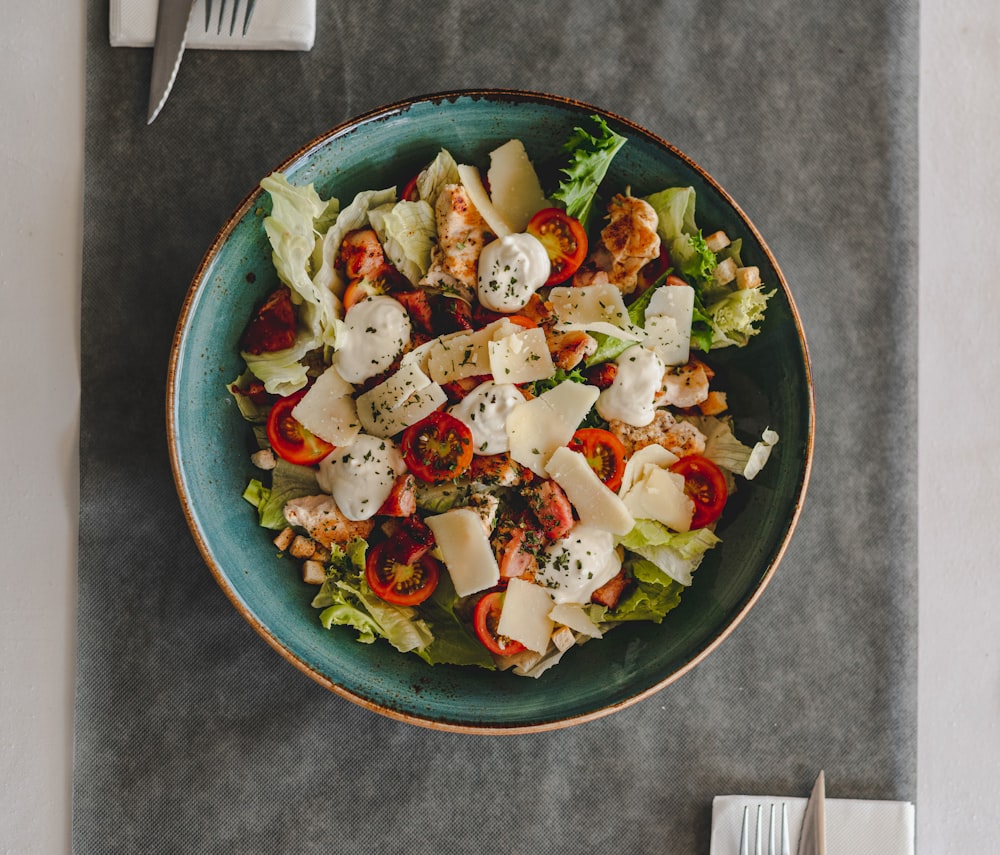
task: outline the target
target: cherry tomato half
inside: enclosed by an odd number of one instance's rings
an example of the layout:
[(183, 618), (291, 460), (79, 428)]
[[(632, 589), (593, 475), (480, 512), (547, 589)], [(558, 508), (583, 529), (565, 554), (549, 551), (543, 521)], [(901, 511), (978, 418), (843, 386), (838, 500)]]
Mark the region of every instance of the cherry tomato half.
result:
[(415, 202), (419, 200), (419, 192), (417, 188), (417, 184), (420, 172), (409, 179), (400, 192), (399, 197), (400, 201), (404, 201)]
[(547, 251), (551, 264), (551, 271), (545, 285), (549, 286), (564, 282), (576, 272), (586, 257), (588, 246), (587, 235), (581, 223), (558, 208), (545, 208), (536, 213), (529, 221), (526, 231), (541, 241)]
[(503, 655), (512, 655), (522, 652), (526, 649), (523, 644), (506, 636), (500, 635), (497, 630), (504, 601), (504, 592), (499, 590), (490, 592), (481, 597), (474, 610), (473, 623), (476, 634), (482, 644), (494, 654)]
[(585, 428), (577, 431), (567, 446), (572, 450), (582, 453), (590, 466), (609, 489), (617, 492), (621, 485), (625, 467), (625, 448), (621, 441), (609, 431), (598, 428)]
[(429, 598), (438, 584), (440, 573), (438, 562), (430, 555), (426, 553), (411, 564), (403, 564), (394, 559), (390, 553), (388, 541), (383, 541), (368, 550), (365, 565), (366, 580), (373, 593), (385, 601), (396, 605), (407, 606), (418, 605)]
[(690, 529), (700, 528), (715, 522), (722, 513), (728, 494), (725, 477), (719, 467), (710, 460), (700, 455), (690, 455), (681, 458), (670, 467), (671, 471), (682, 475), (685, 479), (685, 493), (691, 497), (695, 505), (695, 510)]
[(407, 467), (417, 478), (428, 483), (437, 483), (454, 479), (463, 473), (469, 466), (473, 457), (473, 443), (471, 430), (461, 421), (447, 412), (435, 411), (404, 431), (401, 441), (401, 451)]
[(306, 393), (307, 389), (302, 389), (292, 395), (278, 399), (269, 413), (266, 425), (266, 432), (272, 448), (280, 457), (288, 462), (300, 465), (312, 465), (317, 463), (333, 451), (335, 446), (314, 435), (292, 416), (292, 410)]

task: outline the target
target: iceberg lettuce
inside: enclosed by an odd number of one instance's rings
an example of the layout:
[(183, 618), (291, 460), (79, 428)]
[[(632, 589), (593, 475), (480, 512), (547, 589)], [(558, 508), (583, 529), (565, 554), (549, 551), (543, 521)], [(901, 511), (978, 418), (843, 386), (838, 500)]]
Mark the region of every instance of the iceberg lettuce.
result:
[(369, 219), (389, 259), (399, 272), (415, 286), (430, 267), (432, 250), (437, 238), (436, 220), (433, 208), (428, 202), (421, 200), (415, 202), (401, 201), (384, 205), (369, 211)]
[(700, 563), (705, 552), (721, 541), (710, 529), (700, 528), (685, 532), (674, 532), (657, 521), (640, 519), (629, 533), (618, 540), (621, 545), (650, 562), (670, 578), (682, 585), (689, 586), (692, 582), (692, 574)]
[(461, 183), (457, 163), (452, 156), (446, 149), (442, 149), (435, 158), (417, 177), (417, 191), (419, 199), (428, 203), (433, 209), (440, 193), (446, 185)]

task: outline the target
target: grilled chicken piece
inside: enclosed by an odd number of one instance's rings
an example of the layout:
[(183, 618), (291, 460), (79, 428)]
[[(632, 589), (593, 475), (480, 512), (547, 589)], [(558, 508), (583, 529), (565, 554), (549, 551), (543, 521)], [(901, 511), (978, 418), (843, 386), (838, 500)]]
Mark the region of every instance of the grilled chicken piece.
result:
[(702, 454), (705, 449), (706, 438), (699, 430), (688, 422), (678, 421), (667, 410), (657, 409), (652, 423), (643, 427), (635, 427), (619, 420), (612, 419), (609, 423), (609, 429), (624, 445), (629, 456), (644, 447), (654, 444), (659, 444), (679, 457), (695, 454)]
[(609, 224), (601, 231), (601, 238), (611, 257), (611, 265), (607, 278), (627, 295), (635, 291), (638, 279), (638, 271), (649, 261), (657, 257), (660, 250), (660, 239), (656, 230), (658, 217), (651, 205), (639, 198), (618, 194), (613, 197), (609, 206)]
[(478, 260), (484, 244), (493, 236), (486, 223), (472, 203), (465, 188), (459, 184), (449, 184), (442, 189), (435, 206), (435, 214), (438, 232), (438, 244), (433, 250), (431, 267), (420, 283), (434, 287), (442, 287), (447, 291), (456, 284), (475, 294), (477, 285)]
[(333, 498), (327, 495), (315, 495), (290, 500), (284, 505), (283, 512), (288, 523), (306, 530), (312, 538), (325, 546), (329, 547), (335, 544), (344, 545), (359, 537), (367, 539), (374, 526), (374, 520), (352, 521), (341, 512)]

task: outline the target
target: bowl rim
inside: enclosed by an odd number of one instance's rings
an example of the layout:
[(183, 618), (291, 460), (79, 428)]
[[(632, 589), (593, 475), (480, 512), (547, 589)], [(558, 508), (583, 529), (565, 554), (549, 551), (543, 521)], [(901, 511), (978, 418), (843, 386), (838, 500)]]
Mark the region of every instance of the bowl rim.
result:
[(699, 651), (669, 675), (625, 698), (586, 712), (560, 718), (510, 724), (496, 723), (485, 724), (432, 717), (398, 710), (358, 694), (311, 667), (267, 628), (242, 600), (222, 569), (218, 566), (199, 527), (184, 484), (175, 406), (182, 348), (190, 317), (206, 284), (205, 274), (225, 241), (262, 193), (259, 184), (249, 191), (225, 221), (206, 250), (187, 289), (172, 338), (166, 385), (166, 432), (172, 475), (183, 514), (200, 554), (221, 589), (240, 614), (263, 639), (287, 661), (326, 689), (368, 710), (399, 721), (433, 730), (480, 735), (527, 734), (554, 730), (599, 719), (651, 697), (696, 667), (734, 631), (765, 591), (784, 555), (800, 518), (812, 471), (815, 437), (816, 404), (810, 354), (801, 317), (783, 273), (771, 249), (750, 218), (728, 193), (703, 167), (671, 143), (637, 123), (610, 110), (573, 98), (532, 90), (508, 88), (468, 88), (415, 95), (368, 110), (340, 122), (304, 144), (271, 171), (283, 172), (321, 146), (366, 124), (406, 112), (415, 105), (471, 98), (503, 102), (537, 103), (593, 113), (609, 119), (671, 153), (699, 175), (738, 214), (774, 270), (788, 306), (802, 354), (808, 409), (803, 461), (792, 512), (774, 556), (739, 610)]

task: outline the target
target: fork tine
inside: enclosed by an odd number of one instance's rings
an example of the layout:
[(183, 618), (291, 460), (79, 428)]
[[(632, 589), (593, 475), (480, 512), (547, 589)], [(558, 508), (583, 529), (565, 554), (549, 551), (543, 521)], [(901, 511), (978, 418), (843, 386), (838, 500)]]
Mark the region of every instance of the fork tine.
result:
[(783, 803), (782, 806), (781, 833), (781, 855), (791, 855), (788, 829), (787, 810), (787, 805)]
[(218, 19), (217, 28), (217, 34), (221, 34), (221, 30), (223, 19), (224, 19), (227, 2), (227, 0), (222, 0)]
[(744, 806), (742, 821), (742, 826), (739, 855), (749, 855), (749, 806)]
[(243, 35), (246, 36), (254, 9), (257, 0), (248, 0), (243, 26)]
[(208, 32), (210, 28), (211, 18), (212, 4), (212, 0), (205, 0), (205, 31)]
[(229, 35), (232, 36), (235, 30), (235, 26), (240, 4), (240, 0), (235, 0), (233, 8), (229, 31)]
[(755, 855), (763, 855), (762, 848), (762, 806), (758, 804), (757, 809), (755, 836), (755, 842), (754, 851)]

